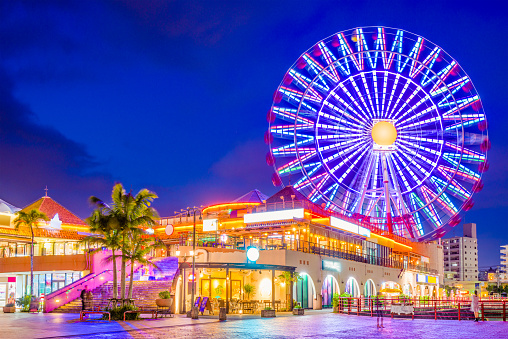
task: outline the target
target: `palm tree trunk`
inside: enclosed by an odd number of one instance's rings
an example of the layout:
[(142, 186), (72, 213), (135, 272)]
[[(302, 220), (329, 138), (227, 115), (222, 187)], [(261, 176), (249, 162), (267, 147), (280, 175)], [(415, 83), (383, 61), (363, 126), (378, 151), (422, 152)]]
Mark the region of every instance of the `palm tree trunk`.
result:
[(116, 299), (118, 295), (118, 290), (117, 273), (116, 258), (115, 254), (115, 250), (113, 248), (112, 252), (113, 264), (113, 298)]
[(122, 302), (123, 304), (123, 299), (125, 299), (126, 275), (125, 277), (126, 271), (126, 261), (124, 257), (122, 255), (121, 272), (121, 296)]
[(33, 263), (34, 241), (34, 237), (33, 228), (31, 224), (30, 223), (31, 235), (31, 251), (30, 255), (31, 259), (31, 266), (30, 285), (30, 296), (34, 295), (33, 294)]
[(132, 299), (133, 290), (133, 286), (134, 268), (134, 259), (132, 259), (131, 262), (131, 269), (130, 276), (129, 289), (128, 298), (131, 299)]
[(122, 306), (123, 304), (123, 299), (125, 299), (125, 291), (126, 275), (125, 277), (126, 272), (126, 268), (125, 251), (125, 245), (126, 247), (125, 240), (125, 233), (123, 236), (122, 250), (122, 254), (121, 273), (121, 292)]

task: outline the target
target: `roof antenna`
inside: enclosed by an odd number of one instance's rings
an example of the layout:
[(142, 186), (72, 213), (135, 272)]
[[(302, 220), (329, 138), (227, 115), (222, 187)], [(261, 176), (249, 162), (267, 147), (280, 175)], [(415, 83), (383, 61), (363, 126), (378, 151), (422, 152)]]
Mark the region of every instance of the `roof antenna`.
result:
[(45, 190), (44, 188), (45, 192), (45, 197), (48, 197), (47, 192), (48, 191), (47, 184)]

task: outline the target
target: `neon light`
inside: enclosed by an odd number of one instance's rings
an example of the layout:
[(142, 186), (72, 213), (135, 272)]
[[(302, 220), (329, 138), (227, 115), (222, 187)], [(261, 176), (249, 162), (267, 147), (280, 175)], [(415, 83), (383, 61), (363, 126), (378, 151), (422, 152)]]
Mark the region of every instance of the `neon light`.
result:
[(246, 207), (258, 206), (262, 203), (256, 202), (239, 202), (237, 203), (225, 203), (213, 205), (209, 206), (202, 210), (202, 213), (205, 214), (211, 211), (215, 211), (229, 209), (236, 209)]
[(276, 211), (265, 212), (246, 214), (244, 216), (244, 223), (248, 224), (253, 223), (257, 223), (273, 221), (282, 220), (288, 220), (296, 218), (304, 219), (304, 208), (299, 209), (295, 209)]

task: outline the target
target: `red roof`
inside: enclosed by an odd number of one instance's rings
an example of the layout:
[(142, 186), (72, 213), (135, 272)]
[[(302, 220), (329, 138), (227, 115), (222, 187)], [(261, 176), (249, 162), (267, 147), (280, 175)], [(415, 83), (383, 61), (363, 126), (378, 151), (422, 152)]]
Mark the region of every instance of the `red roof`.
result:
[(45, 196), (31, 204), (22, 209), (22, 211), (27, 212), (33, 209), (35, 209), (41, 212), (45, 213), (48, 218), (51, 219), (58, 213), (59, 219), (63, 224), (82, 225), (87, 226), (87, 224), (81, 219), (64, 207), (49, 197)]
[[(57, 238), (68, 239), (81, 240), (86, 236), (75, 231), (65, 230), (49, 230), (37, 228), (33, 228), (34, 236), (36, 237)], [(17, 236), (15, 235), (22, 236), (31, 237), (31, 230), (27, 227), (21, 227), (17, 230), (9, 228), (0, 227), (0, 235), (10, 235)]]

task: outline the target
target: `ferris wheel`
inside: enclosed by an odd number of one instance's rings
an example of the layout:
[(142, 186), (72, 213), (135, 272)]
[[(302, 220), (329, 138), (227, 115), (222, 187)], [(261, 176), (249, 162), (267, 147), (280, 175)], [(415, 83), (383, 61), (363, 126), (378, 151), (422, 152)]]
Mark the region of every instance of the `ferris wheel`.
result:
[(292, 185), (311, 201), (329, 210), (370, 224), (386, 232), (416, 240), (425, 240), (441, 237), (461, 220), (459, 212), (473, 207), (472, 195), (484, 187), (480, 176), (489, 168), (486, 153), (490, 148), (486, 118), (480, 98), (470, 78), (456, 61), (438, 46), (420, 36), (398, 29), (383, 27), (362, 27), (339, 32), (319, 42), (302, 54), (289, 69), (274, 94), (272, 106), (267, 115), (269, 129), (265, 134), (265, 142), (271, 147), (265, 161), (276, 170), (271, 179), (275, 186)]

